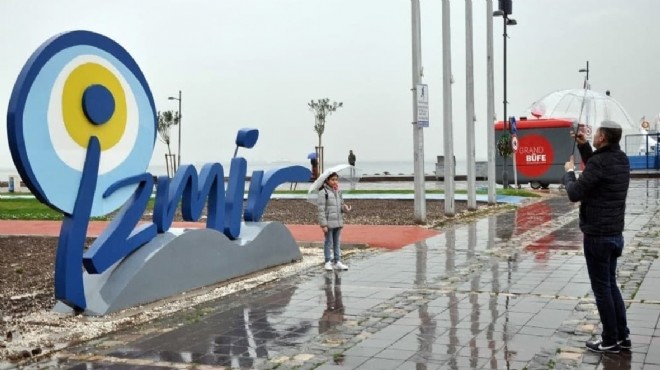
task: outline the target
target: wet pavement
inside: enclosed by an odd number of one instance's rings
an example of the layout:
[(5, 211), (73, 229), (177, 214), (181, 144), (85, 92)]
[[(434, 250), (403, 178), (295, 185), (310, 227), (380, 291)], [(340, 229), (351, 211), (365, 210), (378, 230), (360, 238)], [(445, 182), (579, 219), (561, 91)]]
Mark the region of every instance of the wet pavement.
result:
[(400, 249), (371, 251), (348, 260), (350, 271), (324, 273), (320, 266), (301, 275), (191, 308), (174, 316), (58, 352), (52, 360), (34, 367), (82, 369), (220, 369), (224, 368), (293, 369), (660, 369), (660, 263), (658, 259), (660, 247), (660, 179), (633, 180), (628, 198), (624, 254), (619, 260), (619, 282), (627, 307), (633, 350), (616, 355), (601, 355), (585, 351), (584, 342), (601, 331), (581, 249), (582, 235), (577, 227), (578, 208), (563, 196), (552, 197), (520, 208), (445, 229), (441, 233)]

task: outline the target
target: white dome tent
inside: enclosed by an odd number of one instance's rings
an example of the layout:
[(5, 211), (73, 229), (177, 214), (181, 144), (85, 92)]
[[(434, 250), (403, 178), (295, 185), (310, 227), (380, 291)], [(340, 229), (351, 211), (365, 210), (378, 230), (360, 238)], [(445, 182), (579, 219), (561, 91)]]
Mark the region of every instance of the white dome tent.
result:
[(657, 145), (660, 140), (660, 133), (658, 130), (660, 127), (660, 113), (651, 124), (644, 115), (640, 120), (639, 125), (640, 135), (627, 136), (627, 147), (638, 148), (636, 153), (628, 153), (631, 163), (631, 169), (660, 169), (660, 147)]

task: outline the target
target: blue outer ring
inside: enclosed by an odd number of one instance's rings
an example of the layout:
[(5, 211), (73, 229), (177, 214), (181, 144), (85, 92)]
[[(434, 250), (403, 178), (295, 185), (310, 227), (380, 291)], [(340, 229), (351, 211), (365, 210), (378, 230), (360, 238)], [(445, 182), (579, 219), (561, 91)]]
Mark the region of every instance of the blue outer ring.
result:
[[(97, 48), (106, 52), (121, 62), (133, 75), (141, 85), (148, 99), (151, 110), (154, 114), (153, 121), (155, 126), (157, 121), (155, 103), (146, 79), (136, 62), (123, 47), (111, 39), (103, 35), (88, 31), (79, 30), (59, 34), (47, 40), (31, 55), (21, 71), (14, 86), (9, 103), (7, 117), (7, 128), (9, 145), (14, 163), (21, 177), (28, 187), (40, 201), (61, 212), (69, 213), (50, 203), (34, 173), (25, 146), (23, 114), (28, 96), (39, 73), (49, 60), (61, 51), (71, 47), (85, 45)], [(154, 127), (152, 140), (155, 144), (157, 131)]]

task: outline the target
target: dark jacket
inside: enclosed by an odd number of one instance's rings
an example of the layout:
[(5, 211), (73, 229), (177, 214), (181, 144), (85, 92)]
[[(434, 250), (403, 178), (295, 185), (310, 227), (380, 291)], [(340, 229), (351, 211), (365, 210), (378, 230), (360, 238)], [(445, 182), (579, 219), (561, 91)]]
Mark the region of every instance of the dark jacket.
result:
[(575, 202), (580, 201), (579, 222), (582, 233), (590, 235), (618, 235), (623, 231), (625, 220), (625, 207), (630, 178), (630, 167), (628, 157), (620, 148), (619, 144), (611, 144), (592, 152), (589, 142), (578, 146), (582, 160), (587, 164), (577, 180), (574, 171), (567, 172), (561, 180), (565, 186), (570, 201)]

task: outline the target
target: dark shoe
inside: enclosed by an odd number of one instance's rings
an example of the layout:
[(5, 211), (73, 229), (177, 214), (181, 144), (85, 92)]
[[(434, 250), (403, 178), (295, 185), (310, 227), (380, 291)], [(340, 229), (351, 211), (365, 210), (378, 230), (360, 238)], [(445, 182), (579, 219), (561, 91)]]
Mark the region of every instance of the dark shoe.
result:
[(599, 339), (587, 341), (585, 345), (590, 350), (594, 352), (603, 353), (619, 353), (621, 350), (621, 348), (617, 342), (611, 345), (603, 345), (602, 338), (597, 338)]
[(619, 341), (618, 344), (623, 350), (630, 350), (632, 346), (630, 338), (626, 338), (626, 339)]

